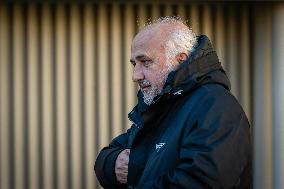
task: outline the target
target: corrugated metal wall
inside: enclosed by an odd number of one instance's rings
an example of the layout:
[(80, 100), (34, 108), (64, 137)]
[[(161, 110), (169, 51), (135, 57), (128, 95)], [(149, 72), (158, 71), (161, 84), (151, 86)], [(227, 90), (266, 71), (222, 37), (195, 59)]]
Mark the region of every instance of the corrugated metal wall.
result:
[[(255, 188), (272, 188), (273, 184), (272, 140), (273, 134), (273, 113), (272, 65), (273, 34), (277, 31), (279, 38), (282, 34), (278, 26), (283, 17), (283, 4), (271, 5), (273, 4), (219, 3), (117, 3), (50, 4), (0, 4), (0, 170), (0, 189), (7, 189), (44, 189), (71, 189), (98, 188), (98, 183), (94, 175), (93, 166), (98, 151), (114, 137), (128, 128), (127, 114), (135, 104), (137, 88), (131, 79), (132, 69), (129, 63), (131, 42), (134, 35), (146, 20), (167, 15), (179, 15), (187, 20), (197, 34), (205, 34), (210, 37), (227, 72), (232, 83), (232, 91), (243, 106), (252, 124), (255, 137)], [(276, 56), (278, 61), (273, 68), (276, 72), (281, 66), (281, 47)], [(278, 122), (279, 130), (283, 122)]]

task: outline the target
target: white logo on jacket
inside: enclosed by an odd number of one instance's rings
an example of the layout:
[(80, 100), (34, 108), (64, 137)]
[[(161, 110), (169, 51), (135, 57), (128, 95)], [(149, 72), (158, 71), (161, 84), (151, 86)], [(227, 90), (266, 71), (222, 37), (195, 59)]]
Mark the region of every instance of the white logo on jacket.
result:
[(158, 151), (167, 143), (160, 143), (156, 144), (156, 152), (160, 152)]

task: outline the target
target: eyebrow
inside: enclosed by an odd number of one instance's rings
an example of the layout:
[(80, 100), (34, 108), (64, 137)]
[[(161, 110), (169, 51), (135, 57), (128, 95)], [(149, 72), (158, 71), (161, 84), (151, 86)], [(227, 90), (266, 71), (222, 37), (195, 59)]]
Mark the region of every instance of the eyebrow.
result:
[[(135, 58), (135, 59), (140, 60), (145, 58), (149, 58), (149, 59), (151, 58), (147, 56), (142, 54), (143, 55), (137, 55)], [(130, 62), (134, 62), (134, 60), (132, 59), (130, 59)]]

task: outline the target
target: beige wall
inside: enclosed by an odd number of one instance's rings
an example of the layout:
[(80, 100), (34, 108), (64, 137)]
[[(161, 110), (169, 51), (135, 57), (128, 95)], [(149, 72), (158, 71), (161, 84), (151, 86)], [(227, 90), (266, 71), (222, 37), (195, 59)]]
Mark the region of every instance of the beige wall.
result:
[(254, 134), (255, 170), (255, 189), (281, 188), (284, 183), (280, 178), (284, 173), (284, 152), (283, 109), (283, 71), (283, 23), (284, 5), (280, 3), (177, 3), (170, 3), (122, 3), (101, 4), (97, 3), (67, 4), (0, 4), (0, 185), (0, 189), (27, 188), (66, 189), (97, 188), (98, 184), (93, 169), (95, 158), (101, 148), (109, 143), (112, 138), (128, 128), (127, 114), (135, 104), (137, 87), (131, 80), (131, 67), (129, 61), (131, 40), (139, 28), (146, 20), (167, 15), (178, 15), (188, 20), (196, 34), (205, 34), (210, 37), (218, 53), (220, 60), (228, 74), (232, 85), (232, 91), (240, 101), (250, 120)]

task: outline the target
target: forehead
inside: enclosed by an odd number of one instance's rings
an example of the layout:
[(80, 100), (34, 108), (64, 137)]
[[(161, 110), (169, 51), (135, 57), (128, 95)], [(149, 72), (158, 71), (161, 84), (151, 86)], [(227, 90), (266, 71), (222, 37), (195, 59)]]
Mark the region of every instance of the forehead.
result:
[(159, 35), (158, 34), (153, 32), (154, 31), (142, 31), (136, 35), (132, 42), (131, 50), (132, 56), (135, 56), (135, 54), (152, 54), (161, 52), (164, 48), (164, 44), (165, 40)]

